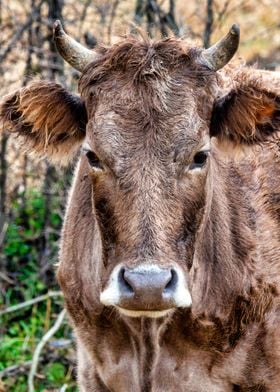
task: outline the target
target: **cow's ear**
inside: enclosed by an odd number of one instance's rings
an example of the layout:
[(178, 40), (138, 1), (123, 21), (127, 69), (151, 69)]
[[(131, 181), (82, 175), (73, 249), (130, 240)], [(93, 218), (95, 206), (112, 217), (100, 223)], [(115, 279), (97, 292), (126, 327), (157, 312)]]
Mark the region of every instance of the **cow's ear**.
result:
[(210, 135), (216, 137), (219, 142), (233, 142), (234, 145), (250, 145), (268, 140), (278, 136), (276, 134), (280, 129), (280, 96), (275, 92), (267, 91), (259, 87), (255, 87), (251, 85), (240, 86), (233, 90), (225, 96), (217, 100), (214, 105), (212, 115), (210, 127)]
[(3, 123), (3, 129), (15, 134), (19, 136), (25, 148), (30, 151), (34, 151), (41, 156), (46, 156), (52, 160), (64, 163), (70, 160), (75, 154), (84, 139), (87, 120), (87, 115), (85, 107), (80, 97), (69, 92), (58, 84), (52, 82), (40, 81), (34, 81), (33, 83), (5, 97), (0, 105), (0, 119)]

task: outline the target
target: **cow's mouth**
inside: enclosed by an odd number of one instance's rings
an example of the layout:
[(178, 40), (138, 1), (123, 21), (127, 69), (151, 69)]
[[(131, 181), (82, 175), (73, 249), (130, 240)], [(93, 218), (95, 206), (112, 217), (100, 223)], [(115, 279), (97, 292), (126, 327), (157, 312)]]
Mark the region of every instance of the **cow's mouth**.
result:
[(128, 317), (137, 318), (141, 317), (156, 318), (160, 318), (164, 317), (168, 315), (174, 311), (174, 308), (167, 309), (163, 310), (132, 310), (120, 307), (121, 306), (116, 306), (116, 307), (121, 314)]
[(157, 318), (164, 317), (173, 310), (178, 307), (182, 308), (190, 307), (192, 303), (190, 293), (187, 287), (185, 278), (182, 271), (179, 267), (165, 268), (161, 268), (156, 265), (144, 264), (132, 269), (122, 266), (118, 266), (113, 270), (108, 285), (102, 292), (100, 296), (100, 301), (106, 306), (113, 306), (117, 308), (121, 314), (131, 317), (148, 317)]

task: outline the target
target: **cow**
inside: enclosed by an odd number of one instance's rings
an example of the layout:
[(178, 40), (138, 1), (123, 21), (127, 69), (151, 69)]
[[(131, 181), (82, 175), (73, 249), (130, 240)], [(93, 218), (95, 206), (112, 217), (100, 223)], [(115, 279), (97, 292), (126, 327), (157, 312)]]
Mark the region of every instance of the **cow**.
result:
[(58, 51), (69, 64), (81, 73), (78, 96), (53, 82), (37, 81), (5, 97), (1, 103), (0, 116), (5, 128), (22, 140), (26, 148), (59, 163), (68, 161), (80, 153), (65, 215), (57, 275), (77, 337), (78, 381), (80, 390), (86, 392), (227, 392), (280, 391), (280, 182), (280, 158), (279, 143), (280, 117), (280, 79), (278, 74), (229, 62), (237, 51), (240, 33), (238, 25), (233, 25), (228, 34), (208, 49), (199, 48), (184, 39), (170, 38), (154, 41), (144, 35), (124, 37), (110, 47), (101, 46), (90, 51), (68, 36), (58, 20), (54, 26), (54, 38)]

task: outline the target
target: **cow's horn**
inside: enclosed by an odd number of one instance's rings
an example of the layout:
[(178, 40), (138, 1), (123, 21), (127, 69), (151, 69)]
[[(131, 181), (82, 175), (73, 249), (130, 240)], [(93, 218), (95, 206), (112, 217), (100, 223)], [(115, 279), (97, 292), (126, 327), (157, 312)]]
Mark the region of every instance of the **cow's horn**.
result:
[(201, 62), (207, 66), (214, 71), (218, 70), (225, 66), (235, 54), (238, 48), (240, 36), (240, 30), (238, 24), (233, 24), (228, 34), (219, 41), (214, 45), (207, 49), (204, 49), (201, 54)]
[(65, 61), (78, 71), (83, 72), (86, 66), (96, 59), (97, 59), (98, 55), (93, 51), (86, 48), (65, 33), (65, 32), (60, 21), (56, 20), (53, 26), (53, 33), (54, 41), (56, 45), (58, 51)]

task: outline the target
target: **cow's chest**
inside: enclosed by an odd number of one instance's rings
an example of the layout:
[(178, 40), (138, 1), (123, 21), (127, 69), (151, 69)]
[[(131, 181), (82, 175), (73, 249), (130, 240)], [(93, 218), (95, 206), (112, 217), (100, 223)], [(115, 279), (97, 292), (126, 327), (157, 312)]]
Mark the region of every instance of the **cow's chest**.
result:
[[(213, 350), (206, 346), (198, 344), (192, 336), (187, 336), (172, 325), (167, 328), (161, 328), (155, 321), (143, 321), (140, 327), (134, 329), (133, 323), (126, 327), (122, 326), (105, 329), (96, 329), (91, 337), (94, 339), (94, 349), (90, 351), (90, 356), (83, 366), (79, 366), (80, 380), (83, 392), (95, 391), (100, 392), (160, 392), (164, 391), (173, 392), (223, 392), (278, 391), (267, 387), (267, 381), (268, 369), (263, 359), (260, 364), (264, 367), (263, 376), (260, 372), (260, 367), (257, 361), (252, 365), (248, 359), (248, 355), (254, 347), (255, 333), (253, 333), (238, 344), (234, 349), (222, 354)], [(247, 381), (251, 385), (246, 385)]]
[[(223, 392), (232, 391), (228, 383), (218, 377), (212, 376), (208, 370), (208, 366), (211, 361), (207, 353), (196, 352), (190, 349), (187, 355), (183, 358), (172, 355), (170, 347), (156, 347), (152, 344), (150, 339), (147, 337), (139, 342), (130, 338), (130, 343), (116, 352), (112, 352), (113, 343), (108, 345), (108, 350), (106, 355), (103, 354), (103, 361), (98, 363), (96, 367), (99, 387), (98, 392), (108, 391), (115, 392), (160, 392), (164, 391), (175, 392), (187, 391), (192, 392)], [(101, 389), (106, 386), (107, 389)]]

